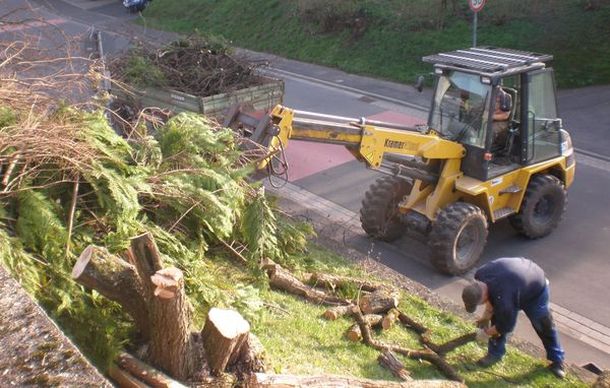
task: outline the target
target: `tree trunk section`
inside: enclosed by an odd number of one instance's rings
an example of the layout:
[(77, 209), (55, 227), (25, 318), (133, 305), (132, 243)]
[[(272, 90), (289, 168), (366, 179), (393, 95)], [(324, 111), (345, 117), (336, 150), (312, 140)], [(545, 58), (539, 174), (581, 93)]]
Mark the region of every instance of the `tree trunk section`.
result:
[(155, 297), (150, 304), (150, 317), (151, 325), (156, 329), (152, 332), (149, 350), (149, 362), (163, 369), (179, 380), (186, 380), (194, 371), (197, 358), (191, 342), (191, 308), (185, 293), (183, 275), (179, 269), (171, 267), (157, 271), (151, 278), (151, 282), (156, 286), (154, 293)]
[(117, 362), (120, 368), (128, 372), (133, 376), (144, 382), (147, 386), (163, 388), (173, 387), (174, 388), (181, 388), (185, 386), (174, 380), (147, 364), (127, 353), (121, 353), (118, 357)]
[(147, 304), (143, 296), (143, 285), (135, 267), (117, 256), (111, 254), (104, 248), (90, 245), (82, 252), (72, 270), (72, 277), (75, 281), (88, 288), (95, 290), (105, 297), (120, 304), (133, 319), (142, 336), (146, 340), (150, 338), (150, 328)]
[(289, 272), (285, 270), (277, 264), (272, 266), (267, 266), (267, 271), (270, 281), (270, 285), (274, 288), (278, 289), (303, 297), (311, 302), (330, 305), (347, 305), (351, 303), (347, 300), (343, 299), (322, 292), (304, 284)]
[(373, 292), (381, 288), (381, 285), (360, 279), (320, 273), (313, 273), (309, 278), (307, 283), (313, 286), (321, 286), (333, 290), (339, 287), (353, 286), (363, 291)]
[[(359, 324), (354, 324), (346, 331), (346, 336), (349, 340), (353, 342), (359, 342), (362, 338), (362, 333)], [(383, 319), (382, 315), (373, 314), (369, 314), (364, 316), (363, 318), (366, 323), (369, 327), (373, 327), (377, 326), (381, 323)]]
[(249, 324), (236, 311), (212, 308), (209, 313), (204, 327), (201, 333), (201, 336), (208, 364), (213, 375), (220, 375), (230, 363), (235, 362), (239, 357), (241, 348), (243, 344), (247, 339), (250, 328)]
[(148, 388), (149, 386), (133, 376), (128, 372), (124, 370), (113, 364), (108, 368), (108, 374), (113, 381), (121, 388)]
[(326, 310), (323, 314), (322, 317), (328, 320), (335, 320), (344, 315), (349, 314), (353, 305), (346, 305), (342, 306), (338, 306), (332, 307)]
[(300, 388), (304, 387), (313, 388), (326, 388), (330, 387), (337, 388), (422, 388), (426, 387), (431, 388), (441, 388), (465, 387), (465, 385), (459, 383), (442, 380), (426, 380), (403, 382), (396, 382), (380, 380), (373, 380), (360, 378), (331, 375), (318, 375), (310, 376), (288, 375), (275, 375), (269, 374), (257, 373), (250, 376), (245, 385), (246, 388)]
[(402, 324), (410, 328), (415, 331), (419, 334), (421, 335), (427, 332), (429, 330), (428, 329), (414, 320), (404, 313), (399, 311), (398, 319), (399, 319)]
[(388, 350), (384, 350), (378, 358), (379, 363), (384, 367), (390, 370), (394, 376), (404, 381), (409, 381), (413, 380), (408, 370), (406, 370), (403, 364), (398, 359), (395, 354)]
[(360, 300), (359, 306), (363, 314), (385, 313), (389, 310), (398, 306), (398, 298), (397, 294), (389, 292), (385, 290), (379, 290), (372, 293), (363, 295)]
[(202, 363), (202, 349), (193, 345), (191, 329), (191, 308), (185, 293), (183, 274), (176, 268), (163, 268), (162, 259), (151, 234), (147, 233), (132, 239), (130, 248), (126, 253), (127, 261), (110, 254), (105, 249), (93, 246), (87, 247), (80, 256), (72, 271), (73, 278), (80, 283), (99, 292), (106, 297), (119, 303), (134, 319), (136, 326), (142, 337), (148, 344), (147, 361), (179, 380), (187, 380)]

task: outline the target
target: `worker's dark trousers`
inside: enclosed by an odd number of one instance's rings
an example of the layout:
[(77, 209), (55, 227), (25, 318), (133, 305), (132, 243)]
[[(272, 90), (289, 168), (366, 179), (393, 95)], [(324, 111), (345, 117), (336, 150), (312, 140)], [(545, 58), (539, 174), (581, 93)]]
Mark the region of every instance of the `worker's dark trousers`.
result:
[[(564, 352), (559, 342), (557, 330), (553, 321), (549, 305), (549, 287), (547, 285), (539, 297), (532, 301), (526, 306), (523, 309), (541, 340), (546, 351), (548, 360), (562, 362), (564, 358)], [(488, 342), (488, 353), (499, 358), (505, 354), (506, 350), (507, 332), (496, 338), (490, 338)]]

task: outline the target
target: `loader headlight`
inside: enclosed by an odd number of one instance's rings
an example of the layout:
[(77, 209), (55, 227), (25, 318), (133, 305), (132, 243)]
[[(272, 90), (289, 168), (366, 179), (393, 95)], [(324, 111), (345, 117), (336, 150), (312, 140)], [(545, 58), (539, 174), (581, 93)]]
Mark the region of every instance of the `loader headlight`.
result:
[(561, 152), (562, 156), (566, 157), (567, 162), (567, 166), (569, 167), (574, 164), (575, 160), (573, 146), (571, 138), (568, 132), (562, 129), (560, 133), (561, 133)]

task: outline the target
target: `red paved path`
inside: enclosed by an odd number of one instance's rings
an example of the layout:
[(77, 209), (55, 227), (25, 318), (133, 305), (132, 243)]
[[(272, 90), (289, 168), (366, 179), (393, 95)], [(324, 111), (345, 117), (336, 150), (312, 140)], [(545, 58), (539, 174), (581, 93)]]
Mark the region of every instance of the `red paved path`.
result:
[[(354, 160), (353, 155), (343, 146), (336, 145), (302, 141), (291, 141), (286, 151), (286, 155), (289, 166), (289, 181), (293, 182), (305, 177), (309, 176), (350, 161)], [(367, 117), (369, 119), (389, 122), (412, 126), (424, 122), (420, 119), (412, 116), (385, 110), (384, 112)]]

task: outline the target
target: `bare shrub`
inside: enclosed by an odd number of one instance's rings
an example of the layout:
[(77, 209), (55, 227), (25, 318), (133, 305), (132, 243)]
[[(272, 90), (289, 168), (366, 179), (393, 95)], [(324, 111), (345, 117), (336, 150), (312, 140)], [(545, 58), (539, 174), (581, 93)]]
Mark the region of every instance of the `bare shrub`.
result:
[(347, 30), (350, 31), (353, 38), (359, 38), (364, 34), (369, 23), (368, 17), (360, 1), (354, 0), (298, 0), (297, 5), (298, 15), (303, 22), (310, 24), (309, 33), (333, 33)]

